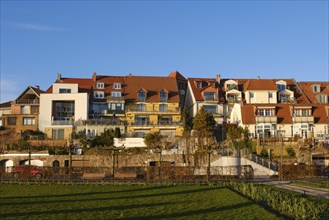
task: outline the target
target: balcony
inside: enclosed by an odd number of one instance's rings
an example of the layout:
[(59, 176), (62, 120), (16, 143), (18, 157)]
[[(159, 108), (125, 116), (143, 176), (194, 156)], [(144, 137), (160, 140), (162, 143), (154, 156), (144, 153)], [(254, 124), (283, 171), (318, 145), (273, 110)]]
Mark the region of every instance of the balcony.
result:
[(261, 123), (265, 123), (276, 124), (277, 122), (277, 117), (275, 116), (257, 116), (255, 117), (256, 121), (257, 124)]
[(104, 119), (100, 118), (102, 119), (97, 119), (81, 120), (75, 122), (75, 126), (79, 126), (92, 125), (124, 125), (126, 124), (125, 121), (123, 121), (119, 119), (113, 118), (115, 119)]
[(241, 102), (241, 98), (239, 97), (228, 97), (227, 100), (228, 103), (237, 103)]
[(184, 124), (180, 122), (160, 122), (156, 123), (148, 122), (132, 122), (128, 124), (133, 127), (176, 127), (181, 126)]
[(21, 99), (14, 101), (15, 104), (19, 104), (30, 105), (39, 105), (39, 100), (37, 99)]
[(294, 116), (292, 117), (293, 123), (304, 123), (313, 124), (314, 122), (314, 117), (312, 116)]
[(125, 112), (124, 110), (104, 110), (104, 114), (109, 116), (113, 116), (115, 114), (117, 117), (119, 115), (124, 116)]
[(119, 97), (107, 96), (106, 100), (107, 98), (107, 102), (124, 102), (125, 101), (124, 97)]
[(71, 120), (53, 120), (51, 123), (51, 125), (73, 125), (73, 121)]
[(179, 115), (180, 111), (179, 108), (175, 109), (176, 110), (164, 109), (156, 109), (153, 107), (138, 107), (137, 105), (135, 106), (128, 106), (127, 111), (130, 112), (151, 112), (160, 114), (163, 113), (178, 113)]

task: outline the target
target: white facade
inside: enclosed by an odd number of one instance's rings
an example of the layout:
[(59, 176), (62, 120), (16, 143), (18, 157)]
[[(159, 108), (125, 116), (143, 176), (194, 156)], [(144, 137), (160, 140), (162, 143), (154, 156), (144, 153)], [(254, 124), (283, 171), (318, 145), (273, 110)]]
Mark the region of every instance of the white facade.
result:
[(259, 103), (268, 104), (276, 104), (277, 102), (277, 91), (275, 90), (247, 90), (249, 91), (245, 91), (245, 95), (246, 103), (249, 104), (255, 104), (253, 103), (261, 104)]
[[(74, 117), (71, 118), (73, 122), (79, 120), (86, 120), (88, 117), (88, 105), (89, 97), (87, 93), (78, 93), (77, 84), (56, 84), (55, 82), (53, 89), (53, 93), (46, 93), (40, 95), (40, 105), (39, 126), (39, 130), (43, 132), (45, 131), (45, 128), (62, 126), (60, 127), (72, 127), (72, 125), (66, 124), (55, 124), (54, 121), (53, 110), (54, 112), (54, 102), (67, 101), (74, 103)], [(59, 89), (71, 89), (71, 93), (59, 93)]]

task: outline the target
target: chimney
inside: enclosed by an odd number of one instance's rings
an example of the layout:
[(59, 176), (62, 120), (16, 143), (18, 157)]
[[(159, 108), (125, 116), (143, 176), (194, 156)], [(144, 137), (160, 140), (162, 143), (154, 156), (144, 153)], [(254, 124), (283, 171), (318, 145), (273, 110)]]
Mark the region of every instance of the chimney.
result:
[(60, 81), (61, 79), (61, 74), (59, 73), (57, 73), (57, 81)]
[(95, 71), (92, 76), (92, 81), (95, 82), (96, 82), (97, 75)]
[(220, 74), (216, 74), (216, 83), (217, 81), (219, 85), (220, 83), (220, 79), (221, 75)]
[(35, 88), (40, 89), (39, 85), (35, 85)]

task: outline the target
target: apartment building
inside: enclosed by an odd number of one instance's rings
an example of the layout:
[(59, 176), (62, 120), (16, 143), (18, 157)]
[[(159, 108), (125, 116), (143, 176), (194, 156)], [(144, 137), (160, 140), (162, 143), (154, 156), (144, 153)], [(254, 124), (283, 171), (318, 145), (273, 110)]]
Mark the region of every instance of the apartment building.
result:
[(177, 85), (176, 77), (163, 77), (141, 76), (128, 75), (125, 80), (126, 86), (125, 90), (127, 133), (132, 136), (136, 136), (143, 137), (145, 134), (150, 133), (158, 132), (162, 135), (170, 137), (181, 136), (183, 133), (183, 128), (180, 121), (181, 119), (180, 92)]
[(3, 115), (8, 114), (12, 113), (11, 112), (11, 105), (12, 101), (8, 101), (8, 102), (1, 103), (0, 106), (0, 127), (3, 127), (4, 123), (3, 122)]

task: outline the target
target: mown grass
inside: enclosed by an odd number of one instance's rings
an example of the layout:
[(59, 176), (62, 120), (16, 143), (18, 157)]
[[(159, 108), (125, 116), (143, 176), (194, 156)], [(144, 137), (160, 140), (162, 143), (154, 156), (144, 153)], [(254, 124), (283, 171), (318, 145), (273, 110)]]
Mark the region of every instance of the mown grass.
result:
[(40, 185), (14, 184), (0, 184), (0, 219), (114, 219), (245, 219), (285, 219), (253, 202), (226, 188), (219, 186), (194, 186), (190, 185), (182, 186), (138, 185)]

